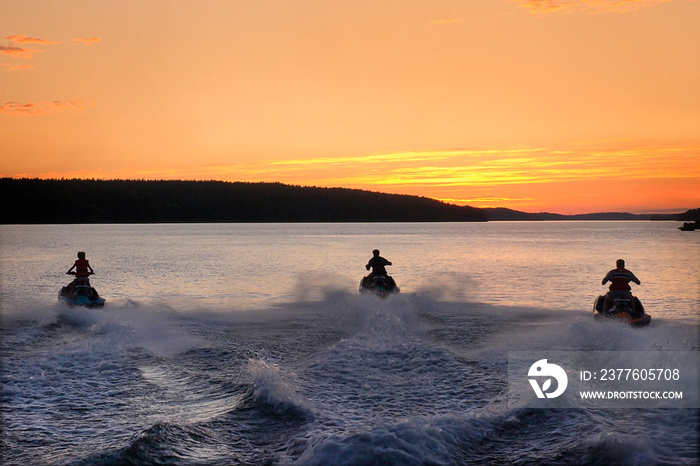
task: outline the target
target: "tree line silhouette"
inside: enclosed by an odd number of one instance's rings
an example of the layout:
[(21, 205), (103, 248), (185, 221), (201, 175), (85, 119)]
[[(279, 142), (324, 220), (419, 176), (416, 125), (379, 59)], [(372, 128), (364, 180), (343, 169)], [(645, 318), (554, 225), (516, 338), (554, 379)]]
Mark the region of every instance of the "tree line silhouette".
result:
[(700, 222), (700, 208), (696, 208), (698, 209), (691, 209), (681, 214), (677, 217), (677, 220), (686, 221), (691, 221)]
[(2, 178), (0, 182), (0, 192), (5, 200), (0, 223), (6, 224), (75, 223), (260, 222), (457, 222), (488, 221), (485, 210), (467, 206), (458, 206), (423, 197), (382, 193), (353, 189), (291, 186), (279, 183), (261, 183), (206, 181), (95, 180), (71, 179), (24, 179)]

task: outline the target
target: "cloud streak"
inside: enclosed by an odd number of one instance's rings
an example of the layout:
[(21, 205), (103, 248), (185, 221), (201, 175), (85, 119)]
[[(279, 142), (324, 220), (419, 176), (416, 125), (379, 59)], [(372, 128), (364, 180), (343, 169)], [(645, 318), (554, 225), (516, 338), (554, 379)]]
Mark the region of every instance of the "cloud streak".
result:
[(16, 65), (9, 63), (1, 63), (2, 66), (5, 67), (6, 71), (28, 70), (34, 68), (34, 67), (35, 66), (26, 64), (22, 65)]
[(446, 25), (463, 24), (464, 20), (461, 18), (456, 18), (452, 19), (439, 19), (433, 20), (428, 22), (428, 24), (433, 25)]
[(73, 39), (74, 42), (78, 42), (83, 44), (87, 46), (93, 45), (98, 43), (102, 41), (100, 37), (91, 37), (89, 38), (79, 38)]
[(591, 13), (621, 13), (633, 11), (660, 3), (667, 3), (672, 0), (515, 0), (534, 13), (550, 13), (560, 11), (583, 11)]
[(40, 53), (41, 50), (32, 49), (12, 45), (8, 46), (0, 46), (0, 54), (8, 55), (14, 58), (32, 58), (35, 53)]
[(0, 106), (0, 115), (11, 117), (21, 117), (48, 116), (63, 112), (74, 113), (80, 113), (84, 112), (86, 108), (92, 106), (92, 102), (86, 102), (80, 99), (73, 99), (69, 101), (40, 102), (18, 103), (10, 101)]
[(58, 42), (50, 40), (35, 38), (24, 35), (10, 35), (4, 37), (12, 42), (7, 46), (0, 46), (0, 54), (8, 55), (14, 58), (32, 58), (34, 54), (42, 52), (41, 50), (27, 48), (16, 44), (44, 44), (49, 45), (58, 44)]
[(216, 165), (162, 169), (158, 168), (150, 172), (137, 171), (141, 176), (188, 178), (188, 174), (196, 179), (220, 179), (250, 181), (277, 181), (310, 184), (326, 186), (364, 187), (371, 186), (394, 187), (444, 187), (518, 185), (561, 183), (585, 180), (679, 179), (700, 178), (700, 144), (683, 146), (620, 146), (584, 147), (562, 150), (542, 148), (528, 148), (476, 150), (449, 150), (402, 152), (366, 155), (357, 157), (307, 159), (249, 162), (232, 165)]
[(14, 43), (27, 44), (31, 43), (34, 44), (58, 44), (57, 41), (35, 38), (29, 37), (25, 35), (12, 35), (4, 37)]

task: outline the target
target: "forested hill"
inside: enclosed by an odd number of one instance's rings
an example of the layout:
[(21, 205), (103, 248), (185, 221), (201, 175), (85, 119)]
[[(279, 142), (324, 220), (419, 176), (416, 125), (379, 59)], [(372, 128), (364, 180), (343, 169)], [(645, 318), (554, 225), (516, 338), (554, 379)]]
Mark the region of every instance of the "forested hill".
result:
[(176, 222), (366, 222), (429, 221), (452, 222), (487, 221), (485, 210), (466, 206), (458, 206), (423, 197), (388, 194), (352, 189), (290, 186), (278, 183), (254, 183), (207, 181), (72, 180), (51, 180), (2, 178), (0, 182), (0, 190), (4, 204), (0, 218), (1, 224), (50, 223), (153, 223)]

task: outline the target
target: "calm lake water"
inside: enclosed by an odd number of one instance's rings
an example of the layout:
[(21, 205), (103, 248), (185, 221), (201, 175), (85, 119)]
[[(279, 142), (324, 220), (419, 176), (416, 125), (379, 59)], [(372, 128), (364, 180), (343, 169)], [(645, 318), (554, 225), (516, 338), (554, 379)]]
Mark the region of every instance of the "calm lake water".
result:
[[(51, 303), (60, 285), (71, 280), (63, 274), (73, 264), (77, 250), (85, 251), (96, 273), (91, 282), (110, 302), (118, 304), (128, 300), (168, 302), (179, 301), (190, 307), (221, 310), (257, 309), (269, 305), (321, 296), (325, 290), (355, 291), (373, 249), (378, 248), (394, 265), (388, 268), (404, 292), (426, 294), (442, 299), (589, 312), (593, 298), (607, 289), (599, 283), (618, 258), (623, 258), (643, 283), (634, 290), (651, 313), (663, 318), (696, 318), (698, 314), (700, 233), (678, 231), (674, 222), (495, 222), (487, 223), (335, 224), (205, 224), (145, 225), (0, 226), (2, 242), (2, 310), (11, 312), (19, 305)], [(15, 292), (31, 283), (33, 296)]]
[[(675, 222), (494, 222), (486, 223), (324, 224), (0, 225), (2, 340), (2, 448), (7, 464), (381, 464), (581, 463), (694, 464), (698, 461), (698, 410), (509, 410), (500, 403), (507, 383), (507, 352), (513, 350), (698, 351), (698, 315), (700, 292), (700, 233), (679, 231)], [(644, 330), (592, 320), (593, 299), (607, 289), (599, 283), (620, 257), (643, 283), (633, 289), (654, 319)], [(90, 280), (107, 302), (102, 310), (71, 309), (56, 301), (78, 250), (85, 251), (96, 274)], [(375, 247), (394, 264), (388, 268), (402, 292), (385, 300), (358, 295), (358, 284)]]

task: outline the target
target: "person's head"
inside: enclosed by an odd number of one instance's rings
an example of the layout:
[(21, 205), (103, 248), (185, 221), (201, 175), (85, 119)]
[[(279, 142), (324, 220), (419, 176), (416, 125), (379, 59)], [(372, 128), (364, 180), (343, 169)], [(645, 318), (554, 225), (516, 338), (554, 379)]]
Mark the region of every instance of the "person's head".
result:
[(81, 252), (83, 251), (77, 253), (78, 260), (79, 259), (84, 260), (86, 256), (85, 252)]
[(372, 251), (373, 255), (375, 256), (379, 256), (380, 252), (378, 249), (376, 249)]
[(625, 261), (622, 259), (618, 259), (616, 262), (617, 268), (619, 269), (623, 269), (625, 266)]

